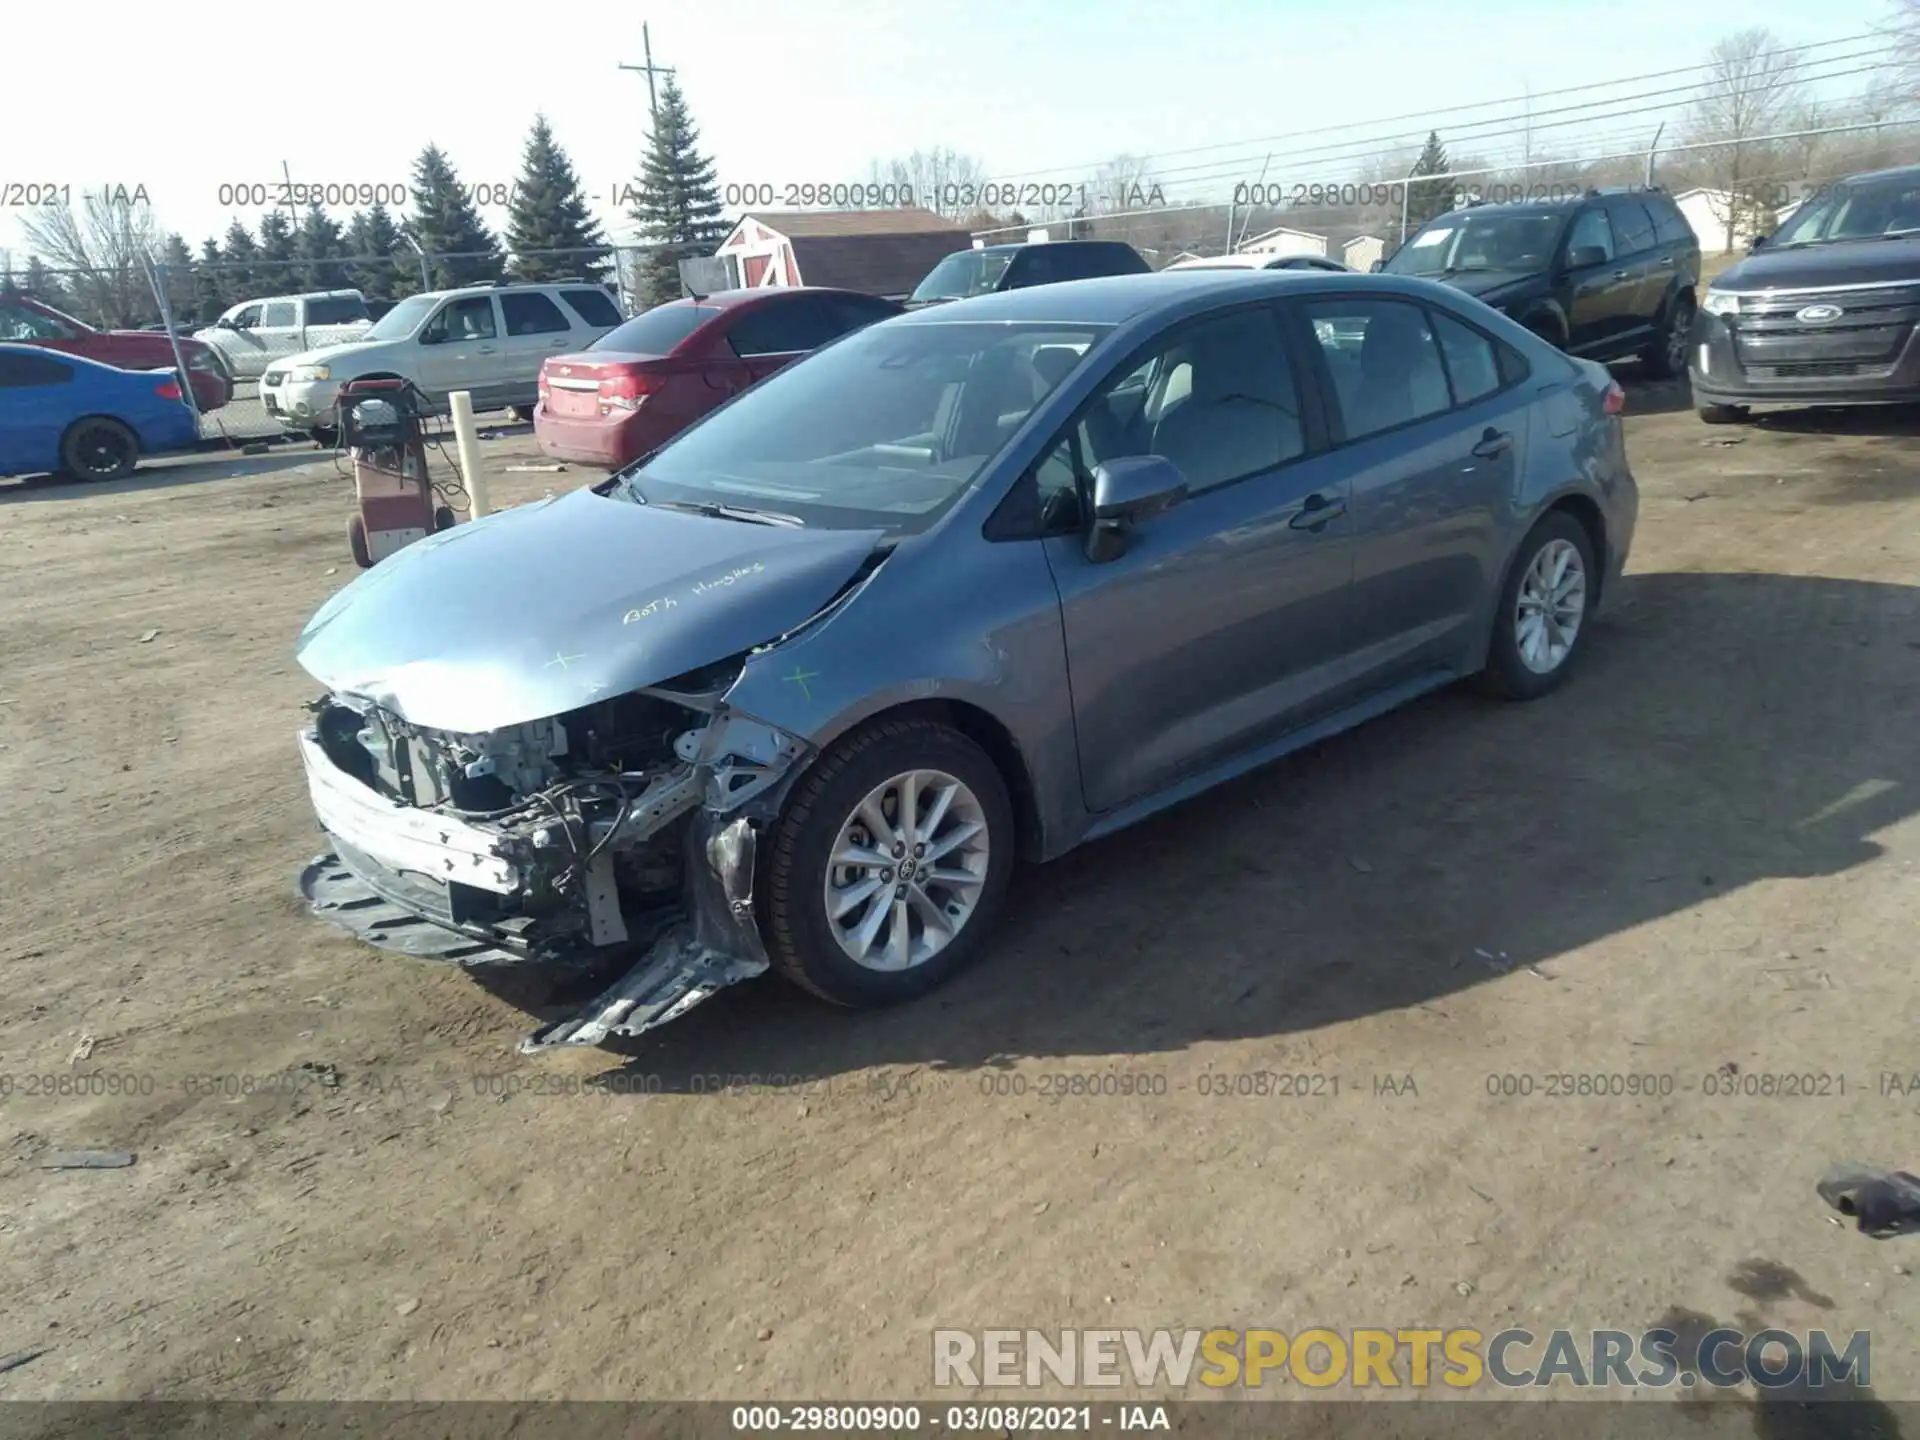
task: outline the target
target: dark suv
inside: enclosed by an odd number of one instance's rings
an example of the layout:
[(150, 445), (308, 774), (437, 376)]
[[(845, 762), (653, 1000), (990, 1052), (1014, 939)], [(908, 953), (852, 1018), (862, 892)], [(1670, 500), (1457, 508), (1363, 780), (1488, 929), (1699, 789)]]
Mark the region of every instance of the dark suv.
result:
[(1684, 372), (1702, 259), (1697, 238), (1668, 193), (1656, 187), (1588, 191), (1567, 200), (1468, 205), (1427, 221), (1382, 268), (1389, 273), (1434, 278), (1477, 296), (1568, 353), (1602, 362), (1638, 357), (1653, 377), (1667, 378)]
[(906, 305), (910, 308), (994, 292), (1081, 279), (1150, 272), (1151, 266), (1131, 245), (1118, 241), (1063, 241), (997, 245), (955, 252), (941, 260), (916, 288)]
[(1697, 411), (1708, 424), (1739, 421), (1752, 403), (1833, 405), (1920, 400), (1920, 165), (1849, 177), (1801, 204), (1774, 235), (1755, 240), (1752, 253), (1716, 278), (1707, 291), (1692, 336), (1690, 375)]

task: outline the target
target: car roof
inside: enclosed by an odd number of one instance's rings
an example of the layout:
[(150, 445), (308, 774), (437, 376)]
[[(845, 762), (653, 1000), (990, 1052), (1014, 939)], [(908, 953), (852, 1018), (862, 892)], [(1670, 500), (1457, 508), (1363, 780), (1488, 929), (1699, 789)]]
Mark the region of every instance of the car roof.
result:
[(1369, 287), (1392, 293), (1429, 297), (1445, 289), (1407, 277), (1302, 269), (1195, 269), (1085, 279), (1021, 288), (926, 306), (885, 322), (889, 325), (973, 322), (1042, 322), (1117, 325), (1163, 313), (1170, 318), (1192, 307), (1193, 300), (1214, 296), (1222, 300)]
[(1876, 182), (1892, 179), (1920, 178), (1920, 164), (1915, 164), (1862, 173), (1845, 177), (1838, 184), (1851, 184), (1861, 182)]

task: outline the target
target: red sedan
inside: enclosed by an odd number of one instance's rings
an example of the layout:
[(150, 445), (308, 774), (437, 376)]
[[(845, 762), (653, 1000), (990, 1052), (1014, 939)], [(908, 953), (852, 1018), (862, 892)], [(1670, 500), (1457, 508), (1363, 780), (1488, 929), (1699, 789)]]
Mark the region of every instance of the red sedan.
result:
[[(64, 351), (125, 370), (174, 369), (176, 362), (173, 348), (166, 333), (147, 331), (102, 331), (20, 292), (0, 289), (0, 340)], [(233, 395), (232, 383), (214, 351), (204, 343), (181, 336), (178, 341), (180, 359), (185, 363), (196, 406), (202, 413), (227, 406)]]
[(761, 378), (840, 335), (903, 312), (898, 304), (860, 293), (827, 288), (793, 287), (728, 291), (661, 304), (625, 322), (582, 352), (547, 358), (540, 375), (533, 429), (542, 452), (555, 459), (610, 469), (619, 468), (644, 455)]

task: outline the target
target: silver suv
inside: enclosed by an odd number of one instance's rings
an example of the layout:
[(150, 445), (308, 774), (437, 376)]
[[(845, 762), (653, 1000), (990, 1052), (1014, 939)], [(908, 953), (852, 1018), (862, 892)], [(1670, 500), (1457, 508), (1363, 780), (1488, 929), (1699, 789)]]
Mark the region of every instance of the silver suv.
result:
[(506, 282), (419, 294), (401, 301), (356, 341), (313, 349), (274, 363), (263, 375), (260, 395), (269, 414), (282, 423), (314, 432), (333, 429), (339, 388), (358, 378), (396, 378), (410, 381), (441, 408), (452, 391), (469, 391), (475, 409), (534, 406), (543, 361), (550, 355), (583, 349), (619, 324), (623, 318), (608, 288), (588, 280), (533, 283)]

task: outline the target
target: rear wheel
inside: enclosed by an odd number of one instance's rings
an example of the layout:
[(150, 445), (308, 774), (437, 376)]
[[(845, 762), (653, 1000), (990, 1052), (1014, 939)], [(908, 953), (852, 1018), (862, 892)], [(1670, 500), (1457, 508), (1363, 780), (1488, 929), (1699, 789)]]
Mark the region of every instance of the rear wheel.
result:
[(1697, 406), (1697, 413), (1700, 420), (1705, 424), (1720, 425), (1742, 423), (1750, 418), (1750, 411), (1744, 406), (1710, 403)]
[(78, 422), (70, 428), (63, 439), (60, 452), (64, 470), (79, 479), (99, 481), (116, 480), (130, 474), (135, 468), (139, 454), (138, 440), (132, 430), (120, 421), (104, 417), (92, 417)]
[(1530, 532), (1520, 549), (1497, 606), (1483, 686), (1503, 698), (1526, 700), (1545, 695), (1563, 681), (1588, 628), (1587, 621), (1597, 575), (1592, 543), (1585, 529), (1567, 513), (1551, 512)]
[(966, 736), (928, 719), (879, 720), (838, 742), (800, 782), (772, 834), (760, 915), (770, 957), (780, 972), (812, 993), (842, 1006), (867, 1007), (915, 998), (933, 989), (970, 961), (987, 941), (1005, 896), (1015, 849), (1012, 809), (1004, 782), (992, 760)]
[(1687, 347), (1694, 314), (1693, 301), (1682, 295), (1675, 300), (1665, 325), (1651, 341), (1641, 357), (1645, 372), (1652, 379), (1671, 379), (1685, 372)]
[(453, 528), (457, 522), (457, 517), (451, 507), (443, 505), (435, 508), (433, 516), (433, 528), (435, 532), (443, 531)]
[(360, 516), (355, 516), (349, 521), (348, 532), (350, 551), (357, 566), (362, 569), (370, 569), (374, 562), (369, 549), (367, 536), (363, 520)]

